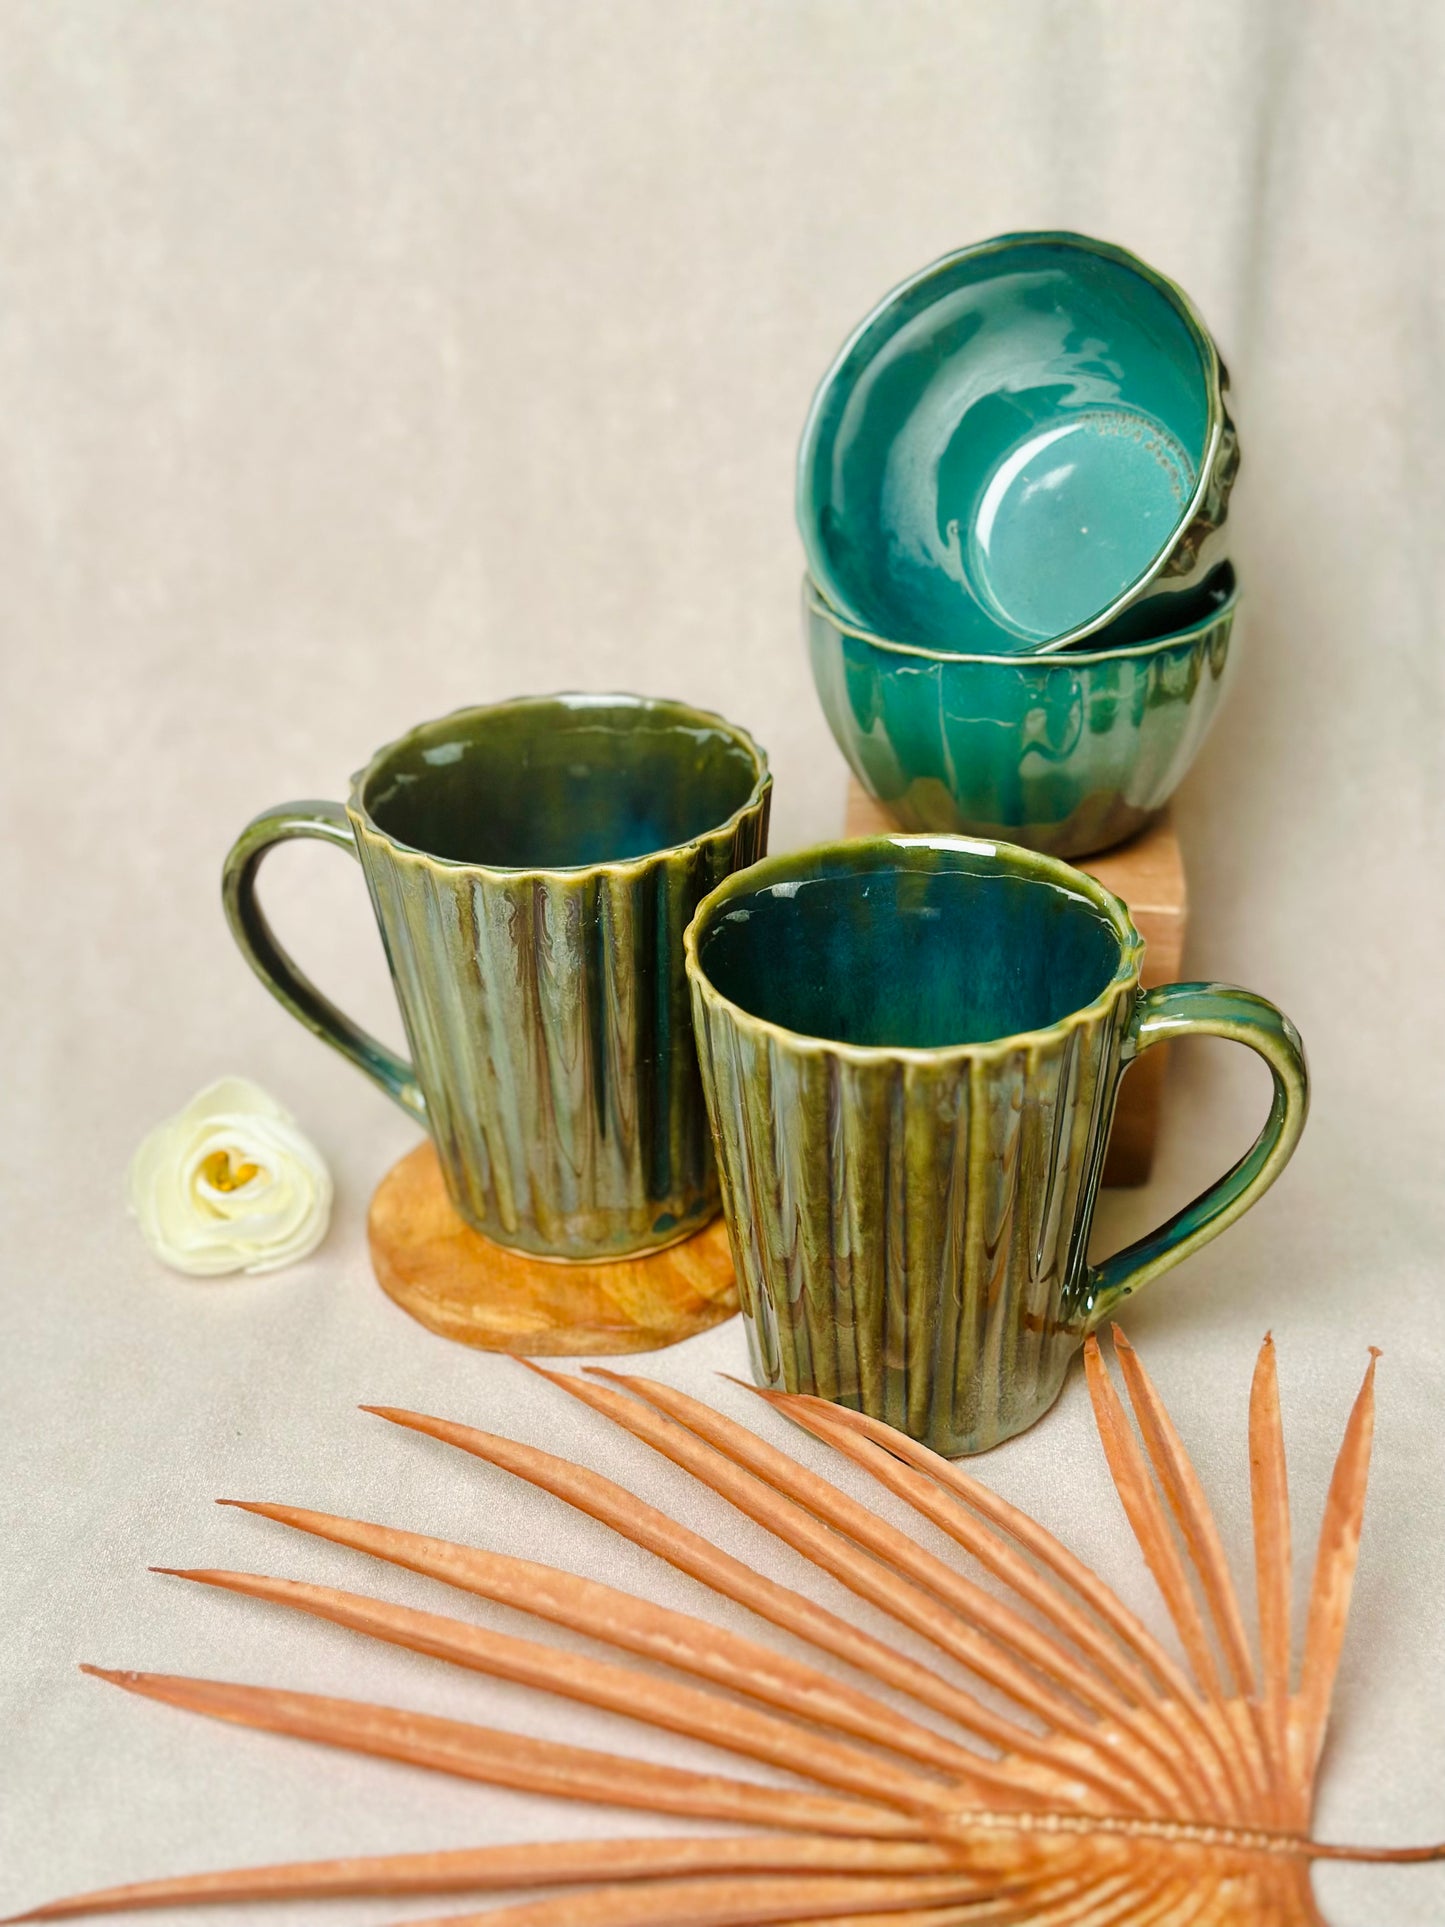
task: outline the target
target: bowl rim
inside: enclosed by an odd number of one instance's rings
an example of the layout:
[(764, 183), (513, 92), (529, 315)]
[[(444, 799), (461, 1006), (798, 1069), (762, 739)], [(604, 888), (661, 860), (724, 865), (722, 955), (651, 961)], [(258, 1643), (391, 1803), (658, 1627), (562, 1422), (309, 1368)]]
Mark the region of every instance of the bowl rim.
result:
[(928, 645), (906, 643), (886, 638), (851, 620), (831, 605), (812, 575), (804, 572), (803, 595), (805, 614), (818, 616), (840, 633), (882, 651), (947, 664), (991, 665), (1024, 672), (1041, 668), (1062, 668), (1125, 660), (1141, 660), (1182, 644), (1197, 645), (1203, 633), (1235, 617), (1241, 597), (1241, 584), (1231, 562), (1235, 580), (1227, 597), (1216, 609), (1181, 628), (1155, 638), (1098, 649), (1022, 653), (959, 652)]
[(1029, 659), (1062, 652), (1111, 622), (1143, 594), (1163, 570), (1183, 534), (1195, 520), (1210, 493), (1226, 425), (1223, 391), (1227, 380), (1217, 346), (1193, 301), (1179, 284), (1122, 245), (1068, 229), (1013, 230), (946, 252), (896, 284), (865, 314), (833, 356), (815, 388), (800, 437), (795, 466), (795, 517), (807, 559), (809, 574), (836, 599), (840, 610), (862, 626), (862, 621), (838, 594), (809, 501), (809, 484), (824, 410), (841, 370), (861, 340), (893, 306), (934, 277), (942, 276), (959, 263), (1027, 244), (1052, 244), (1105, 258), (1139, 275), (1165, 296), (1179, 312), (1199, 352), (1206, 387), (1207, 431), (1194, 489), (1151, 563), (1098, 615), (1064, 633), (1025, 649), (985, 653)]

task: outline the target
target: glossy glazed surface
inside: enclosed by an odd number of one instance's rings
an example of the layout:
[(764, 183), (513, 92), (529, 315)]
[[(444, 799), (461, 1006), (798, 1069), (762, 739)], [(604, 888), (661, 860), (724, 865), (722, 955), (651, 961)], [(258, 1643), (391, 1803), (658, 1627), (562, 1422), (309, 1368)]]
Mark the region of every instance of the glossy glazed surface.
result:
[(799, 456), (798, 517), (812, 572), (829, 599), (849, 619), (903, 640), (1005, 654), (1060, 647), (1106, 623), (1159, 577), (1193, 576), (1220, 558), (1199, 552), (1223, 516), (1237, 455), (1221, 399), (1222, 370), (1208, 335), (1181, 291), (1126, 251), (1078, 235), (1008, 235), (946, 257), (895, 289), (862, 324), (824, 378), (813, 403)]
[[(1297, 1034), (1266, 1000), (1223, 986), (1179, 986), (1139, 993), (1140, 941), (1122, 904), (1084, 874), (1016, 847), (946, 837), (861, 839), (767, 860), (727, 880), (701, 904), (685, 940), (699, 1053), (754, 1371), (761, 1384), (816, 1393), (873, 1414), (950, 1455), (982, 1450), (1034, 1422), (1054, 1399), (1082, 1337), (1123, 1298), (1216, 1235), (1263, 1192), (1289, 1159), (1305, 1119), (1306, 1072)], [(1160, 1230), (1096, 1268), (1086, 1263), (1089, 1231), (1120, 1075), (1153, 1043), (1189, 1032), (1223, 1035), (1258, 1050), (1271, 1068), (1275, 1099), (1260, 1139), (1231, 1172)]]
[[(263, 981), (301, 1022), (348, 1057), (432, 1134), (452, 1201), (466, 1222), (493, 1240), (539, 1256), (586, 1262), (655, 1250), (701, 1227), (718, 1209), (717, 1183), (698, 1075), (682, 956), (682, 934), (700, 897), (765, 850), (771, 783), (762, 751), (738, 728), (683, 705), (632, 697), (558, 696), (460, 712), (387, 747), (354, 780), (350, 805), (294, 803), (255, 819), (228, 857), (222, 888), (234, 935)], [(299, 972), (271, 932), (254, 894), (257, 866), (277, 840), (319, 835), (361, 858), (412, 1052), (410, 1065), (360, 1030)], [(661, 848), (656, 840), (676, 828), (688, 835)]]
[(931, 1048), (983, 1042), (1048, 1027), (1104, 993), (1119, 963), (1119, 934), (1092, 900), (1048, 877), (1001, 873), (994, 858), (949, 852), (943, 869), (893, 867), (860, 872), (848, 864), (819, 863), (816, 874), (735, 897), (699, 947), (699, 963), (719, 992), (751, 1015), (805, 1035), (872, 1047)]
[(681, 704), (616, 696), (577, 695), (517, 701), (461, 711), (414, 731), (382, 752), (357, 781), (361, 804), (379, 830), (394, 842), (447, 861), (514, 869), (556, 869), (626, 861), (684, 844), (710, 831), (745, 805), (757, 780), (756, 752), (729, 727)]
[(1140, 830), (1169, 799), (1196, 757), (1228, 688), (1233, 664), (1238, 594), (1227, 566), (1220, 578), (1188, 601), (1205, 612), (1180, 633), (1099, 651), (1078, 649), (1041, 657), (965, 656), (898, 645), (848, 626), (805, 581), (803, 621), (815, 685), (834, 736), (859, 781), (904, 829), (1002, 837), (1060, 857), (1079, 856), (1109, 847)]

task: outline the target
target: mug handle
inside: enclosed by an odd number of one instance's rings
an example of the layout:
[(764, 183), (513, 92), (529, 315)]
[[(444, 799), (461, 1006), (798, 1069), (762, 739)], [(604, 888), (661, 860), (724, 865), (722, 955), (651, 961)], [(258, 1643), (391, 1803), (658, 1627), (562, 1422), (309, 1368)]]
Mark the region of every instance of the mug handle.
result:
[(1085, 1331), (1094, 1330), (1128, 1296), (1193, 1253), (1239, 1218), (1276, 1180), (1294, 1152), (1308, 1113), (1308, 1070), (1302, 1042), (1294, 1024), (1269, 1000), (1243, 989), (1215, 983), (1185, 983), (1154, 988), (1140, 993), (1125, 1046), (1125, 1066), (1150, 1047), (1187, 1035), (1216, 1035), (1251, 1047), (1267, 1062), (1274, 1082), (1270, 1114), (1255, 1143), (1230, 1171), (1155, 1231), (1090, 1270)]
[(256, 876), (263, 858), (274, 845), (293, 838), (310, 837), (338, 846), (360, 861), (351, 823), (343, 806), (326, 800), (303, 800), (281, 805), (256, 817), (239, 836), (225, 859), (222, 876), (222, 895), (227, 919), (237, 944), (257, 975), (281, 1004), (309, 1030), (348, 1059), (424, 1129), (427, 1121), (425, 1100), (410, 1064), (354, 1023), (307, 978), (276, 939), (256, 897)]

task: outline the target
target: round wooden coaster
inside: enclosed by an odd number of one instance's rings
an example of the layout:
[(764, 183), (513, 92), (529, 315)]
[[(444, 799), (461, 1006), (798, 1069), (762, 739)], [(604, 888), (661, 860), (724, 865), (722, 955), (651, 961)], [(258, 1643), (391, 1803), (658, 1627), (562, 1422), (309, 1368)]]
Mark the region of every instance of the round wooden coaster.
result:
[(591, 1265), (550, 1263), (497, 1245), (464, 1223), (449, 1201), (434, 1146), (428, 1140), (396, 1164), (379, 1185), (371, 1201), (368, 1228), (373, 1269), (382, 1288), (413, 1317), (443, 1336), (478, 1348), (529, 1355), (598, 1355), (648, 1351), (671, 1345), (734, 1315), (740, 1308), (725, 1226), (720, 1217), (692, 1238), (645, 1257)]

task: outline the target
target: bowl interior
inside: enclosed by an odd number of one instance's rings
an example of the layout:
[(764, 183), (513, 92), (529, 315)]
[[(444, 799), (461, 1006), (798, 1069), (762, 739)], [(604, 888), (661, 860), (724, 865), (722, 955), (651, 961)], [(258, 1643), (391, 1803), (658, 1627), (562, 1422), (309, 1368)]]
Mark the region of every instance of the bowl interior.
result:
[(556, 869), (624, 861), (683, 844), (720, 826), (747, 803), (764, 770), (760, 756), (742, 733), (681, 704), (626, 696), (566, 695), (464, 710), (421, 727), (380, 753), (360, 780), (360, 801), (376, 826), (393, 840), (443, 860), (503, 868)]
[(1124, 945), (1116, 925), (1089, 896), (1018, 852), (1010, 859), (978, 845), (882, 841), (767, 861), (757, 872), (757, 888), (730, 891), (698, 938), (698, 964), (717, 991), (750, 1014), (807, 1036), (864, 1046), (927, 1048), (987, 1042), (1047, 1027), (1100, 997), (1119, 968)]
[(1066, 649), (1040, 659), (1045, 662), (1060, 660), (1066, 663), (1075, 655), (1098, 654), (1135, 645), (1141, 646), (1182, 636), (1219, 616), (1237, 595), (1237, 580), (1233, 564), (1225, 559), (1201, 581), (1192, 582), (1180, 588), (1155, 594), (1130, 604), (1121, 616)]
[(813, 569), (829, 598), (857, 621), (901, 640), (946, 642), (959, 650), (1026, 652), (1095, 620), (1151, 570), (1188, 515), (1210, 438), (1213, 352), (1178, 296), (1130, 256), (1074, 236), (1019, 236), (947, 258), (891, 295), (851, 340), (818, 391), (800, 455), (799, 520)]

